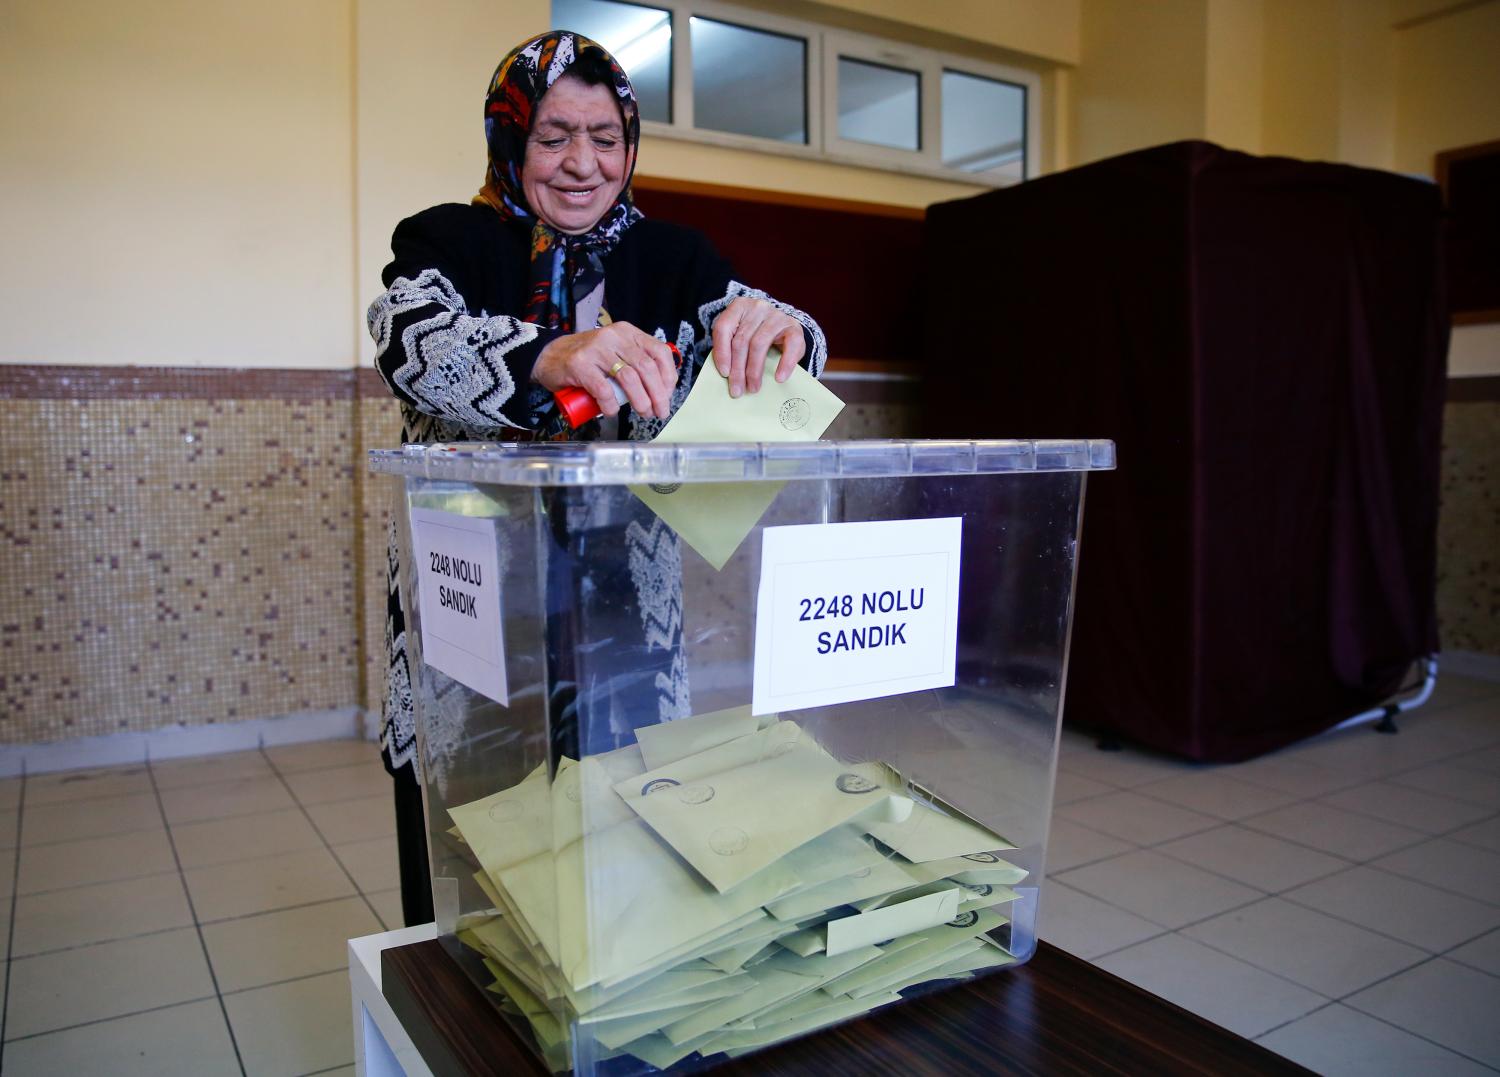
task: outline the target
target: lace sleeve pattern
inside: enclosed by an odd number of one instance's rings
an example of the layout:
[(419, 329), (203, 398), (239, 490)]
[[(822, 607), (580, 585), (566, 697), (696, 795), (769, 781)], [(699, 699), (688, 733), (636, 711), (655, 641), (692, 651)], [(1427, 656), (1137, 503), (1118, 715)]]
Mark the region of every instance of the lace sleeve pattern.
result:
[(525, 394), (517, 400), (517, 379), (506, 357), (515, 352), (534, 363), (540, 332), (537, 326), (509, 316), (472, 315), (462, 296), (438, 270), (428, 268), (412, 279), (398, 276), (368, 310), (368, 328), (377, 345), (376, 364), (394, 394), (422, 412), (483, 436), (503, 427), (524, 428)]

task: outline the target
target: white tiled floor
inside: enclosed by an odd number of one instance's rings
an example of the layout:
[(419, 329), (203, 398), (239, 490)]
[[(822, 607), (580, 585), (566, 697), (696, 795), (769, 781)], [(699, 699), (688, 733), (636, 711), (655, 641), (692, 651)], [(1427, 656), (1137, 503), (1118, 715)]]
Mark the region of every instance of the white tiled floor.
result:
[[(1101, 752), (1082, 734), (1064, 733), (1041, 925), (1042, 937), (1324, 1074), (1468, 1074), (1500, 1071), (1500, 684), (1448, 676), (1429, 706), (1404, 718), (1399, 736), (1380, 736), (1367, 727), (1323, 737), (1243, 765), (1205, 768), (1136, 751)], [(390, 787), (371, 744), (337, 741), (0, 783), (0, 949), (8, 974), (0, 984), (5, 1074), (347, 1074), (353, 1058), (343, 940), (400, 924)]]
[(6, 1075), (287, 1075), (352, 1073), (353, 1051), (345, 939), (400, 926), (391, 789), (373, 744), (337, 741), (91, 772), (45, 775), (0, 784), (0, 942), (9, 945), (0, 1068)]
[(1500, 1071), (1500, 684), (1446, 676), (1429, 705), (1400, 719), (1401, 733), (1385, 737), (1367, 726), (1311, 740), (1246, 764), (1201, 767), (1136, 751), (1104, 752), (1080, 732), (1065, 731), (1040, 925), (1041, 937), (1324, 1074), (1468, 1074)]

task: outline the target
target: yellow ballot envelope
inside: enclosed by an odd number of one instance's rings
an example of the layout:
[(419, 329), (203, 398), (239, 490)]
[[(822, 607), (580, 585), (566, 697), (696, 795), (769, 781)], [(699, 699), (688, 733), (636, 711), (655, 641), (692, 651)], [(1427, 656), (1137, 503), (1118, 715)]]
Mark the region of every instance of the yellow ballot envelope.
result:
[(805, 844), (865, 813), (884, 820), (901, 817), (912, 808), (907, 798), (856, 775), (826, 753), (793, 722), (779, 722), (765, 729), (618, 784), (614, 787), (630, 807), (720, 892), (728, 891)]
[[(779, 383), (770, 375), (779, 352), (773, 350), (767, 359), (767, 373), (759, 392), (730, 397), (727, 379), (719, 374), (710, 354), (682, 406), (654, 440), (658, 443), (716, 442), (790, 442), (817, 441), (843, 408), (843, 403), (807, 371), (797, 366), (785, 383)], [(654, 486), (634, 485), (629, 489), (716, 569), (722, 569), (785, 485), (780, 482), (725, 482)]]
[(945, 803), (912, 798), (899, 772), (878, 760), (842, 761), (795, 721), (752, 714), (742, 705), (638, 730), (636, 744), (577, 760), (561, 757), (551, 777), (542, 765), (505, 790), (447, 809), (490, 909), (461, 920), (460, 940), (481, 954), (507, 1010), (530, 1024), (547, 1058), (564, 1059), (572, 1040), (585, 1035), (606, 1053), (628, 1053), (655, 1065), (768, 1043), (886, 1004), (909, 986), (962, 977), (1015, 959), (986, 935), (1008, 921), (998, 908), (1020, 896), (1007, 887), (1027, 874), (989, 851), (1009, 848), (1007, 841)]

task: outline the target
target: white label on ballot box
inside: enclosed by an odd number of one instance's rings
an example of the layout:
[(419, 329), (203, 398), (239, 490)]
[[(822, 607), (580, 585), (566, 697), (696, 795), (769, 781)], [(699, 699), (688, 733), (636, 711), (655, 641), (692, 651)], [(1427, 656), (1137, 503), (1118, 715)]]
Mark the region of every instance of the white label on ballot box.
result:
[(410, 517), (416, 558), (423, 661), (495, 701), (509, 705), (501, 626), (496, 521), (413, 507)]
[(950, 686), (955, 682), (956, 648), (962, 518), (948, 518), (767, 527), (762, 531), (762, 564), (757, 607), (752, 712), (759, 715)]

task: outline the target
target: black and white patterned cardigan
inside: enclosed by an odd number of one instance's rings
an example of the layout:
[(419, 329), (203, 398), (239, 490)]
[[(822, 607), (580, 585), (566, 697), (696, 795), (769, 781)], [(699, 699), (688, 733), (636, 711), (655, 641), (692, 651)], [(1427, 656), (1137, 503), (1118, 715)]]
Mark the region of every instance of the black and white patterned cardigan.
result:
[[(561, 333), (520, 320), (530, 280), (528, 233), (501, 220), (488, 206), (444, 204), (400, 222), (392, 238), (393, 259), (381, 274), (387, 289), (368, 309), (368, 328), (377, 345), (376, 362), (381, 375), (403, 407), (402, 443), (493, 439), (526, 427), (530, 420), (530, 372), (543, 348)], [(739, 295), (768, 299), (804, 325), (807, 369), (819, 376), (828, 355), (824, 333), (808, 315), (734, 280), (730, 268), (699, 232), (647, 218), (633, 225), (605, 258), (605, 307), (615, 321), (625, 321), (679, 347), (685, 365), (673, 397), (673, 411), (684, 400), (711, 347), (712, 321)], [(394, 771), (415, 758), (415, 724), (394, 527), (388, 551), (387, 647), (389, 667), (381, 740), (387, 768)], [(666, 420), (637, 418), (625, 407), (619, 429), (632, 439), (651, 440)], [(672, 647), (682, 628), (679, 612), (656, 611), (659, 622), (647, 632)], [(687, 714), (685, 686), (662, 693), (663, 720)], [(649, 535), (653, 562), (668, 544)]]

